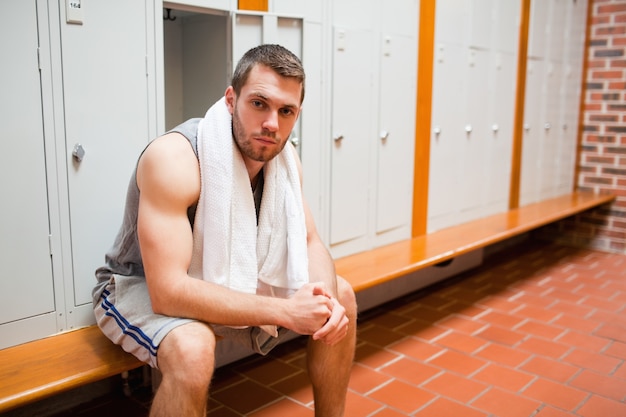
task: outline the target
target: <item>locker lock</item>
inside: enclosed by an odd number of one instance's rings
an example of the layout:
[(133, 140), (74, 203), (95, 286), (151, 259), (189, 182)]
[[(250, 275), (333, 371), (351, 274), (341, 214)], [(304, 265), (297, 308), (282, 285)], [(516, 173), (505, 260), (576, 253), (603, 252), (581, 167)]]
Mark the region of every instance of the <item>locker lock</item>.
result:
[(83, 159), (85, 155), (85, 151), (83, 147), (80, 143), (76, 143), (78, 144), (75, 144), (72, 153), (73, 159), (77, 162), (81, 162)]

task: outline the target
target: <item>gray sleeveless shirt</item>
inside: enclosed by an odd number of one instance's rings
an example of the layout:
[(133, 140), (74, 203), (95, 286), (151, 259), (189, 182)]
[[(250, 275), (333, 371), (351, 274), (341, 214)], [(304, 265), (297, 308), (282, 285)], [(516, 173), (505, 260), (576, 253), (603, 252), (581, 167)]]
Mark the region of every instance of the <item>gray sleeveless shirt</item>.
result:
[[(105, 265), (96, 270), (97, 283), (92, 292), (93, 299), (97, 301), (113, 274), (129, 276), (145, 276), (139, 245), (137, 230), (138, 207), (140, 192), (136, 180), (136, 166), (129, 183), (127, 191), (125, 209), (122, 224), (112, 247), (105, 255)], [(187, 121), (168, 132), (176, 132), (185, 136), (190, 143), (197, 157), (198, 156), (197, 143), (197, 129), (201, 118), (195, 118)], [(257, 211), (257, 217), (263, 186), (263, 176), (261, 176), (254, 194)], [(189, 220), (192, 227), (195, 214), (196, 204), (188, 209)]]

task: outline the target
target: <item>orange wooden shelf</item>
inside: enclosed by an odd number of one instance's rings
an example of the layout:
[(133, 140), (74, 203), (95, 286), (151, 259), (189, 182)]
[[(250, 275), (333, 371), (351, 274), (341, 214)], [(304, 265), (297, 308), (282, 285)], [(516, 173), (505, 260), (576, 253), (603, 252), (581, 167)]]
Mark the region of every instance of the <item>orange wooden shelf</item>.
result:
[(596, 194), (588, 192), (575, 192), (501, 213), (420, 236), (337, 259), (335, 263), (337, 274), (348, 280), (356, 292), (372, 287), (381, 283), (426, 267), (431, 266), (469, 252), (501, 241), (609, 202), (616, 198), (612, 194)]

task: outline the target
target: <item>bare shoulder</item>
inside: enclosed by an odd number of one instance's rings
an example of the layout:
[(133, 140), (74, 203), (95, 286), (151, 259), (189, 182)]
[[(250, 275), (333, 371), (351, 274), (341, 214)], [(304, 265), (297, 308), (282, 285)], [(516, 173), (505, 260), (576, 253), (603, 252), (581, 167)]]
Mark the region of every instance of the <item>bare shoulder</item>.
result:
[(139, 161), (137, 169), (137, 184), (142, 194), (147, 193), (163, 199), (175, 199), (181, 202), (185, 202), (191, 205), (197, 201), (200, 191), (200, 174), (198, 161), (192, 146), (184, 136), (178, 133), (169, 133), (156, 139), (146, 148)]

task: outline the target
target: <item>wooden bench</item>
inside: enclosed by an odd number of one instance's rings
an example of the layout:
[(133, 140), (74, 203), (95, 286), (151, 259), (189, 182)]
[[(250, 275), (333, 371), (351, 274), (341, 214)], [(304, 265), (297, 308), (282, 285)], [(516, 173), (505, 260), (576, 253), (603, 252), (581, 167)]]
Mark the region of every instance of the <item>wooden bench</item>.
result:
[[(493, 244), (612, 201), (616, 196), (577, 192), (449, 228), (429, 234), (352, 255), (336, 260), (337, 273), (347, 279), (358, 292), (426, 267), (438, 264), (474, 250)], [(95, 325), (17, 346), (0, 350), (0, 413), (93, 382), (139, 367), (142, 363), (105, 338)]]

